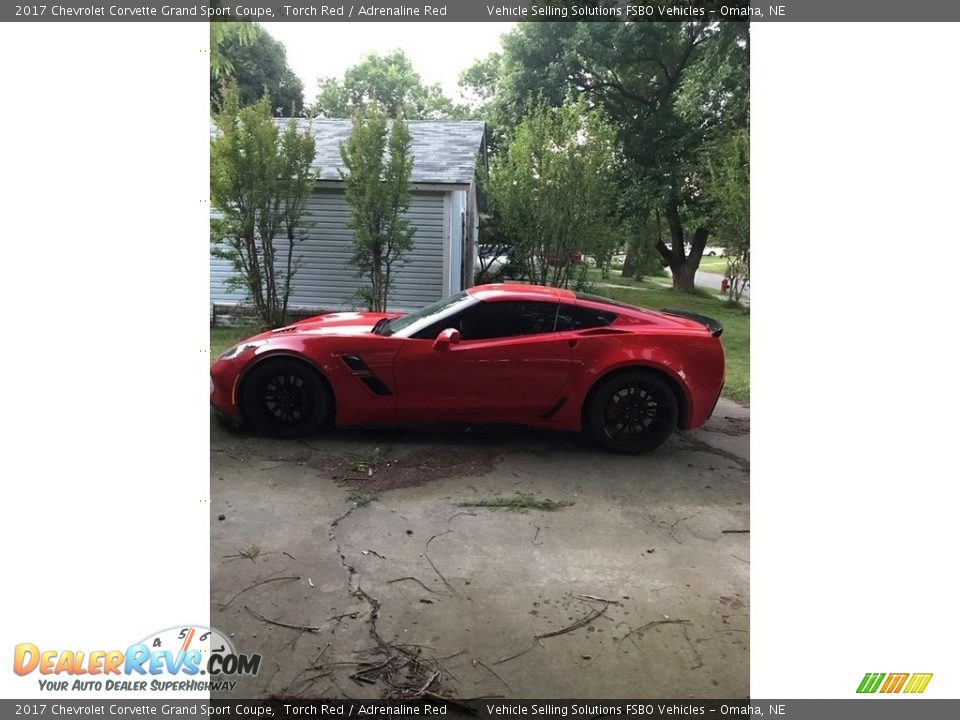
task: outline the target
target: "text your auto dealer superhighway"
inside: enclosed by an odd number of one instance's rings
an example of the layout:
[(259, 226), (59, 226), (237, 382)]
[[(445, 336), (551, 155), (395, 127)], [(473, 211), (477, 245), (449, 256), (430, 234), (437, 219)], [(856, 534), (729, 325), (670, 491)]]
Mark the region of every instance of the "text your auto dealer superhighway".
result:
[(229, 16), (233, 18), (254, 18), (272, 16), (272, 9), (261, 7), (248, 7), (240, 5), (228, 7), (215, 7), (204, 4), (187, 6), (164, 5), (160, 7), (148, 6), (127, 7), (116, 5), (91, 5), (76, 7), (69, 7), (55, 4), (50, 6), (50, 11), (53, 16), (66, 18), (75, 17), (115, 17), (122, 18), (177, 17), (214, 17), (220, 15)]

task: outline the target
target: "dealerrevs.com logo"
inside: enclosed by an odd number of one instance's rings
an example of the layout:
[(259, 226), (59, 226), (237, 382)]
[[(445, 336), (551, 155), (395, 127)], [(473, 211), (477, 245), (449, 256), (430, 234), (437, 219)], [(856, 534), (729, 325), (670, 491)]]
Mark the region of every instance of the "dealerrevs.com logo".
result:
[(866, 673), (855, 692), (865, 694), (879, 693), (884, 694), (894, 694), (898, 693), (915, 694), (923, 693), (933, 676), (933, 673)]
[(151, 634), (123, 650), (68, 650), (42, 649), (31, 643), (22, 643), (15, 646), (13, 670), (19, 676), (38, 675), (39, 689), (49, 691), (232, 691), (236, 685), (235, 676), (256, 675), (260, 670), (261, 654), (238, 654), (230, 640), (217, 630), (202, 626), (187, 625), (168, 628)]

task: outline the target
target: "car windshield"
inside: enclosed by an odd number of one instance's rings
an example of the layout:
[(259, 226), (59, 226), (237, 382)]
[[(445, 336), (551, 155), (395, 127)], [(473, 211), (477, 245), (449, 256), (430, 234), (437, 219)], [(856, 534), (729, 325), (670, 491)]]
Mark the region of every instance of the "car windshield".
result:
[(461, 292), (452, 296), (440, 300), (399, 318), (394, 319), (384, 323), (379, 323), (374, 332), (381, 335), (392, 335), (400, 331), (414, 326), (427, 325), (434, 319), (445, 313), (449, 309), (470, 299), (466, 292)]

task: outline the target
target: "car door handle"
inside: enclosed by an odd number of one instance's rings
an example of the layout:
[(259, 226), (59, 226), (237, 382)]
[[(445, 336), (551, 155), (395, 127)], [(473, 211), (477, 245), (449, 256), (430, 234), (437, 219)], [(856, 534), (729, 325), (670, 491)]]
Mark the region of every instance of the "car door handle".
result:
[(578, 343), (578, 339), (568, 339), (568, 345), (571, 349), (576, 347)]

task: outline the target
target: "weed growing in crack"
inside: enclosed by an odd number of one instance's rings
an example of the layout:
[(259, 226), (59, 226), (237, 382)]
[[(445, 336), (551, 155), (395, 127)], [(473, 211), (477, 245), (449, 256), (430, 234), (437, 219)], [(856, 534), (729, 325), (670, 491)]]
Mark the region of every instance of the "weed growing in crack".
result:
[(254, 543), (244, 548), (238, 549), (238, 554), (242, 557), (254, 561), (262, 552), (260, 547)]
[(555, 501), (548, 498), (537, 498), (531, 493), (520, 492), (513, 496), (502, 496), (458, 503), (459, 507), (473, 507), (504, 508), (511, 511), (524, 512), (530, 509), (549, 511), (557, 510), (575, 504), (570, 501)]
[(376, 447), (364, 455), (362, 458), (352, 465), (353, 471), (366, 473), (368, 476), (372, 476), (373, 473), (383, 460), (383, 453), (380, 447)]
[(360, 490), (349, 493), (347, 500), (353, 503), (355, 507), (365, 507), (374, 501), (379, 500), (379, 493), (375, 492)]

